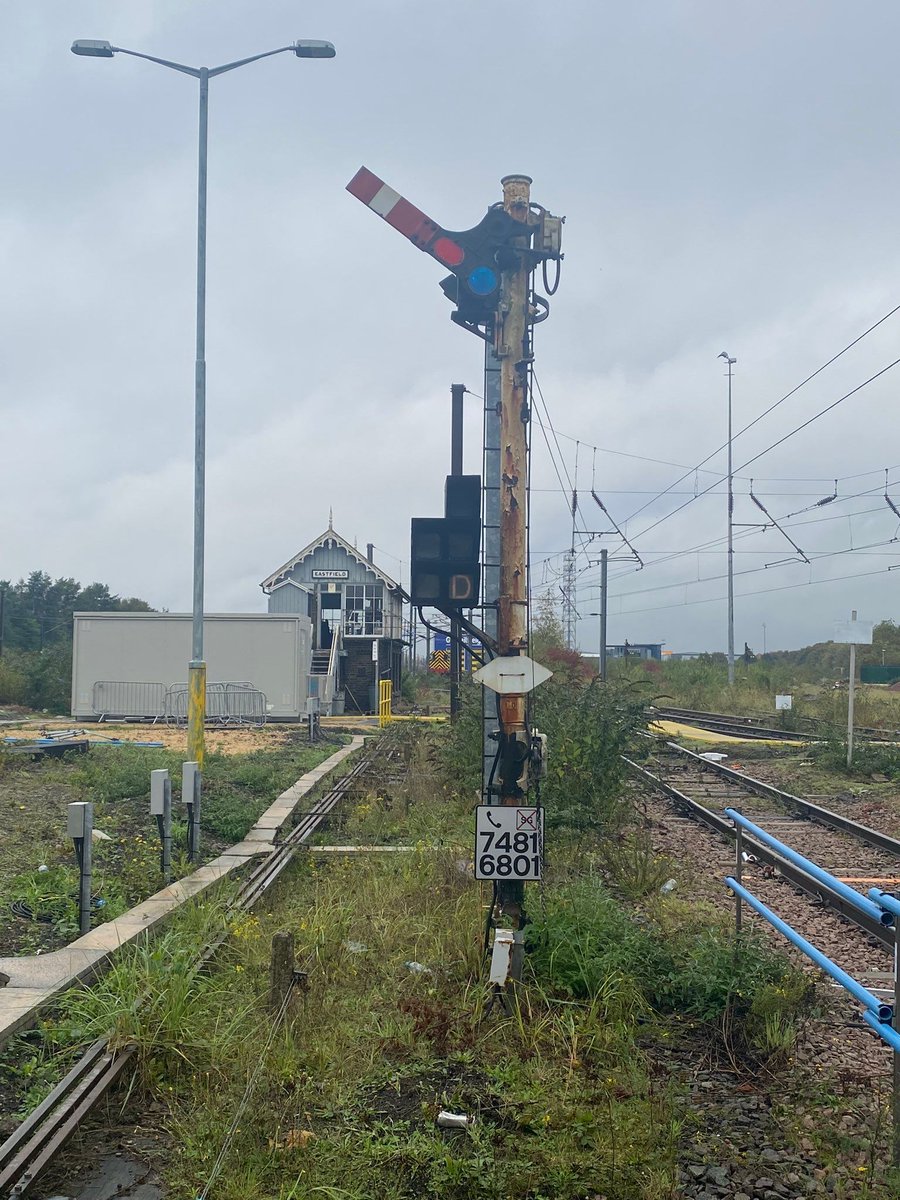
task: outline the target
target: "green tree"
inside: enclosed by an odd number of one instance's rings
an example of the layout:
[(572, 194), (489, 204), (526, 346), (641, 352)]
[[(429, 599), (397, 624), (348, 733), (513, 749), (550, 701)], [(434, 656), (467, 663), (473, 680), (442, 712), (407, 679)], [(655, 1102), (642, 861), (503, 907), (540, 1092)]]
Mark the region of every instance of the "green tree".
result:
[(96, 582), (84, 588), (72, 577), (53, 579), (46, 572), (34, 571), (16, 584), (0, 580), (0, 589), (3, 593), (3, 626), (0, 635), (3, 656), (0, 660), (0, 703), (24, 704), (37, 709), (61, 712), (68, 711), (70, 699), (73, 614), (77, 611), (154, 611), (148, 603), (135, 597), (124, 599), (110, 592), (108, 585)]

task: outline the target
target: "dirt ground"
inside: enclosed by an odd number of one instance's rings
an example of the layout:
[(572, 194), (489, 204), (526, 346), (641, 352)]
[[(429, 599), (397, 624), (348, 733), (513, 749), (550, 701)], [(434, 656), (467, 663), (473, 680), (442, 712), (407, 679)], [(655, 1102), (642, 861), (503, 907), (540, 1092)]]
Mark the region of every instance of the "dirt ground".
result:
[[(161, 743), (167, 750), (186, 750), (187, 735), (185, 727), (128, 723), (109, 723), (82, 725), (61, 719), (50, 720), (32, 721), (5, 732), (3, 737), (21, 740), (31, 740), (53, 733), (76, 731), (91, 743), (102, 744), (111, 740), (152, 743)], [(239, 727), (209, 727), (206, 731), (207, 752), (229, 754), (243, 754), (258, 750), (269, 750), (288, 744), (294, 740), (298, 727), (291, 724), (270, 724), (261, 728)]]

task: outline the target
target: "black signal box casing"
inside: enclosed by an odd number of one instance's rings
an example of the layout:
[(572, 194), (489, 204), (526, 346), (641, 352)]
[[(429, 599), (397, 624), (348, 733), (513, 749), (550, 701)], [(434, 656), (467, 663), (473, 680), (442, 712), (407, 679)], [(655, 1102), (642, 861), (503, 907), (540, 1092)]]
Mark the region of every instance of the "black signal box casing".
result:
[(419, 606), (428, 605), (439, 608), (469, 608), (478, 605), (480, 588), (481, 492), (480, 476), (447, 476), (445, 495), (445, 518), (413, 518), (411, 524), (411, 566), (410, 591), (413, 604)]
[(450, 518), (480, 518), (481, 506), (481, 478), (477, 475), (452, 475), (446, 477), (445, 496), (445, 517)]

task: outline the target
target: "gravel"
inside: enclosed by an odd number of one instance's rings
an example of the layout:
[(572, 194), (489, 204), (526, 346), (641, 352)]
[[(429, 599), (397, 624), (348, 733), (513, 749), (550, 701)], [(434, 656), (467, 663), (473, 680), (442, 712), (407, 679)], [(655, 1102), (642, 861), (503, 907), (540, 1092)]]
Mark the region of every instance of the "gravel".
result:
[[(873, 1169), (886, 1166), (890, 1125), (891, 1053), (861, 1021), (858, 1004), (837, 987), (769, 925), (745, 907), (743, 919), (809, 975), (816, 985), (816, 1009), (803, 1024), (791, 1063), (777, 1075), (754, 1076), (741, 1064), (713, 1062), (708, 1034), (695, 1056), (674, 1050), (659, 1063), (684, 1091), (686, 1122), (682, 1141), (680, 1194), (689, 1200), (713, 1197), (717, 1200), (772, 1200), (806, 1196), (863, 1195)], [(875, 876), (900, 874), (897, 862), (849, 837), (775, 810), (772, 800), (744, 794), (690, 765), (649, 764), (682, 791), (715, 811), (732, 805), (809, 858), (840, 875)], [(887, 949), (822, 906), (818, 906), (759, 863), (744, 866), (745, 885), (817, 947), (870, 987), (891, 983), (892, 961)], [(732, 848), (698, 822), (680, 815), (665, 797), (640, 788), (638, 804), (646, 819), (655, 850), (680, 864), (679, 896), (683, 902), (689, 892), (730, 916), (735, 900), (722, 883), (734, 866)], [(881, 1131), (873, 1151), (872, 1129)], [(754, 762), (752, 775), (763, 775)]]

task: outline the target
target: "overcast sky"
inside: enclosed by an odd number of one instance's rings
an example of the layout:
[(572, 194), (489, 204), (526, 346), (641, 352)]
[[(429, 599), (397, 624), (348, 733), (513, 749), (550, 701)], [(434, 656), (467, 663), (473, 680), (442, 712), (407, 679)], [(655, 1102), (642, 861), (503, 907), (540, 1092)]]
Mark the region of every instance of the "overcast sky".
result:
[[(510, 171), (533, 176), (533, 199), (567, 217), (562, 283), (536, 339), (536, 371), (572, 482), (578, 445), (579, 529), (611, 528), (589, 495), (592, 486), (647, 565), (640, 572), (617, 537), (594, 538), (579, 559), (579, 644), (596, 647), (596, 560), (601, 544), (612, 553), (609, 641), (664, 641), (671, 650), (725, 648), (724, 451), (692, 470), (725, 442), (727, 384), (719, 351), (735, 356), (734, 419), (738, 431), (900, 303), (897, 44), (900, 10), (887, 0), (782, 2), (534, 0), (313, 2), (210, 0), (42, 0), (5, 7), (0, 72), (4, 188), (0, 196), (2, 431), (0, 577), (16, 579), (37, 568), (180, 611), (190, 608), (197, 82), (136, 58), (86, 59), (68, 52), (74, 38), (92, 38), (197, 66), (215, 65), (308, 37), (334, 41), (337, 59), (307, 62), (285, 54), (213, 80), (210, 87), (207, 611), (264, 610), (259, 582), (333, 521), (345, 538), (376, 544), (379, 564), (406, 582), (410, 516), (439, 515), (449, 456), (449, 383), (481, 392), (482, 344), (450, 323), (439, 267), (343, 190), (362, 163), (449, 229), (476, 225)], [(900, 508), (900, 365), (743, 470), (743, 464), (900, 356), (899, 312), (735, 442), (737, 523), (764, 522), (748, 484), (812, 562), (804, 565), (777, 529), (736, 531), (736, 642), (772, 649), (821, 641), (853, 606), (867, 619), (898, 618), (898, 519), (883, 499), (885, 466)], [(532, 530), (535, 585), (556, 590), (572, 522), (541, 432), (535, 429)], [(480, 470), (480, 405), (470, 400), (465, 467)], [(835, 491), (839, 499), (783, 521)]]

